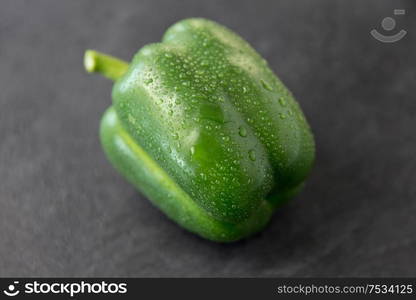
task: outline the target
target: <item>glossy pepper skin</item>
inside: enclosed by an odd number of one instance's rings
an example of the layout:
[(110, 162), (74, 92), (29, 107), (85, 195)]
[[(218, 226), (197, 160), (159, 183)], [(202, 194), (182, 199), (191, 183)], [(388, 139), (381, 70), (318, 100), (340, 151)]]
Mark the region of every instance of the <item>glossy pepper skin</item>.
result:
[(314, 139), (308, 124), (298, 104), (287, 89), (271, 70), (264, 59), (245, 41), (227, 28), (206, 19), (185, 19), (168, 28), (161, 42), (144, 46), (129, 64), (91, 50), (86, 52), (85, 64), (88, 71), (97, 71), (116, 81), (112, 93), (113, 102), (102, 118), (100, 133), (103, 148), (115, 168), (140, 190), (158, 207), (173, 220), (188, 230), (213, 241), (224, 242), (236, 241), (261, 230), (267, 223), (277, 207), (295, 195), (300, 189), (313, 164), (314, 158)]

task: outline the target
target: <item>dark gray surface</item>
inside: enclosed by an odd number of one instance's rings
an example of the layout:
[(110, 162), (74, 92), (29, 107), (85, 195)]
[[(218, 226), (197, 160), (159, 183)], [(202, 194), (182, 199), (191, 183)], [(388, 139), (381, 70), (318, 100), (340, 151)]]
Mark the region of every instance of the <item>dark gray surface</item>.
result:
[[(0, 10), (0, 276), (416, 276), (416, 133), (415, 64), (416, 6), (414, 1), (291, 1), (38, 1), (1, 1)], [(82, 58), (85, 48), (92, 48), (128, 59), (143, 45), (159, 40), (167, 27), (179, 19), (192, 16), (207, 17), (229, 26), (249, 41), (269, 62), (271, 66), (298, 98), (315, 133), (317, 145), (317, 163), (303, 193), (278, 213), (264, 232), (248, 240), (229, 245), (214, 244), (186, 232), (168, 220), (110, 166), (101, 149), (97, 134), (100, 117), (109, 103), (112, 83), (100, 77), (84, 74)], [(368, 32), (374, 27), (380, 28), (382, 18), (391, 15), (394, 8), (407, 8), (407, 16), (397, 18), (398, 26), (408, 30), (408, 37), (395, 44), (383, 44), (371, 38)]]

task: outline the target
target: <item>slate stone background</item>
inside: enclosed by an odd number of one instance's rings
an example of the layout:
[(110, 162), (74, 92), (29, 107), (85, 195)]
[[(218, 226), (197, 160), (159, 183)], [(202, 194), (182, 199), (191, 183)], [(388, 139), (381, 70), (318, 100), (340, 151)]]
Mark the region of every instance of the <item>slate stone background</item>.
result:
[[(416, 1), (347, 0), (213, 1), (102, 1), (35, 1), (5, 0), (0, 3), (0, 276), (301, 276), (416, 276), (416, 97), (415, 71), (416, 57)], [(97, 135), (100, 117), (110, 102), (111, 82), (99, 77), (85, 74), (82, 63), (84, 49), (93, 48), (128, 60), (142, 45), (158, 41), (167, 27), (179, 19), (193, 16), (206, 17), (227, 25), (245, 38), (269, 61), (270, 65), (295, 94), (312, 126), (317, 142), (317, 162), (304, 191), (292, 202), (277, 213), (267, 229), (251, 239), (228, 245), (211, 243), (186, 232), (168, 220), (110, 166), (103, 154)], [(396, 16), (397, 29), (408, 29), (408, 36), (394, 44), (383, 44), (373, 39), (368, 32), (373, 28), (381, 30), (380, 21), (387, 16), (392, 16), (394, 7), (407, 9), (406, 16)]]

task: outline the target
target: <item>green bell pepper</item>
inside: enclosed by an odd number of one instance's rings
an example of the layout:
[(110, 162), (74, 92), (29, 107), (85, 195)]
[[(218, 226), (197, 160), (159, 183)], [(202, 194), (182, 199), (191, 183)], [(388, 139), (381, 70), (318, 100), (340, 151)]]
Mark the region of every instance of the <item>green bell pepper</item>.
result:
[(137, 53), (130, 64), (110, 56), (91, 50), (86, 51), (84, 62), (87, 72), (98, 72), (115, 81), (112, 94), (112, 104), (101, 120), (100, 137), (104, 150), (114, 167), (139, 189), (158, 207), (172, 219), (188, 230), (213, 241), (226, 242), (235, 241), (253, 234), (264, 227), (278, 206), (294, 196), (300, 189), (313, 164), (315, 151), (314, 140), (308, 124), (298, 104), (288, 90), (269, 68), (266, 61), (244, 40), (228, 29), (214, 22), (203, 19), (185, 19), (171, 26), (164, 35), (162, 42), (146, 45)]

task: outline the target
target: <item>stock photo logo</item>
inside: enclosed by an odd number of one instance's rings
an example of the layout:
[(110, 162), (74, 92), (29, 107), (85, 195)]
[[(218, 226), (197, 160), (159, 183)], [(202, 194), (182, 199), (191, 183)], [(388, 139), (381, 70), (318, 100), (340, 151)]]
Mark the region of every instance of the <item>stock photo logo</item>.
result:
[[(384, 43), (394, 43), (402, 39), (407, 33), (407, 31), (402, 29), (395, 34), (391, 35), (387, 35), (380, 33), (378, 30), (374, 29), (369, 33), (377, 40)], [(381, 21), (381, 26), (386, 33), (387, 33), (395, 29), (396, 25), (396, 21), (394, 18), (390, 17), (386, 17)], [(404, 16), (405, 14), (405, 10), (403, 9), (395, 9), (394, 11), (394, 15), (399, 16)]]
[(11, 297), (18, 295), (20, 292), (17, 288), (16, 286), (18, 285), (19, 281), (14, 281), (13, 284), (8, 285), (7, 289), (2, 291), (4, 294)]
[(7, 296), (12, 297), (19, 295), (47, 294), (61, 295), (65, 296), (74, 297), (79, 294), (127, 294), (127, 283), (123, 282), (109, 282), (105, 281), (93, 282), (80, 281), (76, 282), (54, 281), (41, 281), (35, 280), (22, 283), (20, 290), (18, 287), (19, 281), (13, 281), (13, 283), (8, 285), (6, 289), (3, 290), (3, 294)]

